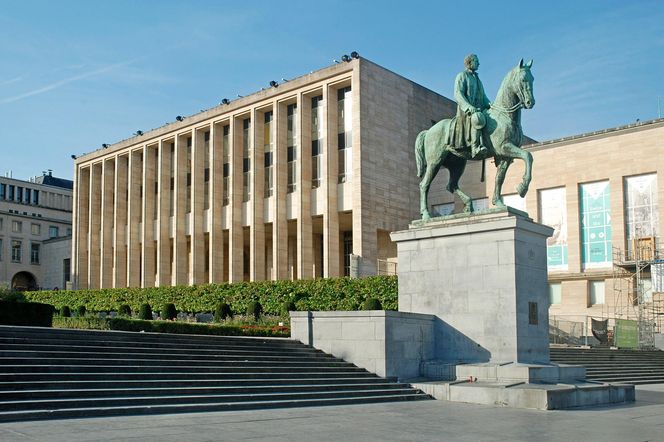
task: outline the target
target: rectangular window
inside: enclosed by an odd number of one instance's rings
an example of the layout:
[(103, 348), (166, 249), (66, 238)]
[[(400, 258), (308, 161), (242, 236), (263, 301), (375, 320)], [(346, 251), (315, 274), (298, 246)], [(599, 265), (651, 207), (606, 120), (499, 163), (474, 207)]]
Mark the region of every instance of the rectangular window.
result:
[(71, 228), (67, 228), (66, 231), (66, 235), (68, 236), (72, 236), (72, 230)]
[(18, 186), (16, 190), (16, 201), (19, 202), (23, 202), (23, 187)]
[(59, 236), (59, 227), (55, 226), (49, 226), (49, 238), (55, 238)]
[(25, 196), (24, 200), (27, 204), (31, 204), (32, 199), (31, 198), (31, 194), (32, 190), (26, 188), (25, 191)]
[(321, 146), (323, 138), (322, 131), (322, 113), (323, 109), (322, 96), (312, 97), (311, 125), (312, 159), (312, 188), (317, 188), (321, 186), (322, 172), (322, 151)]
[(612, 263), (612, 235), (610, 211), (610, 187), (608, 181), (598, 182), (580, 185), (581, 241), (582, 248), (581, 259), (583, 268), (593, 268), (610, 267)]
[(600, 305), (605, 304), (605, 281), (589, 281), (589, 293), (590, 305)]
[(15, 200), (14, 199), (15, 193), (15, 186), (13, 185), (9, 185), (8, 188), (8, 192), (7, 199), (11, 201)]
[(32, 243), (31, 246), (31, 264), (39, 264), (40, 262), (40, 244)]
[(4, 260), (3, 259), (3, 240), (4, 239), (0, 238), (0, 261)]
[(22, 242), (19, 240), (12, 240), (11, 243), (11, 248), (12, 254), (11, 258), (12, 262), (19, 263), (20, 263), (22, 258), (21, 256), (22, 246)]
[(251, 151), (250, 136), (251, 122), (249, 118), (243, 120), (243, 135), (242, 139), (243, 145), (243, 202), (248, 202), (251, 197)]
[(0, 199), (4, 200), (6, 198), (7, 186), (6, 184), (0, 184)]
[(192, 188), (191, 184), (192, 164), (192, 137), (187, 137), (187, 148), (186, 171), (186, 192), (185, 213), (190, 213), (192, 204)]
[[(4, 218), (0, 217), (0, 231), (3, 230), (4, 224), (3, 226), (4, 222)], [(33, 215), (34, 217), (34, 214)]]
[(41, 225), (39, 224), (34, 223), (32, 224), (31, 225), (31, 231), (32, 235), (40, 235), (41, 233)]
[(22, 233), (22, 222), (20, 221), (13, 220), (12, 223), (12, 232), (15, 233)]
[(273, 171), (273, 165), (274, 139), (273, 130), (273, 111), (269, 111), (264, 113), (264, 192), (264, 197), (267, 198), (273, 195), (274, 182)]
[(223, 205), (225, 206), (229, 204), (230, 171), (230, 126), (226, 124), (223, 128), (222, 146), (223, 164)]
[(287, 106), (287, 193), (291, 193), (295, 191), (297, 187), (296, 183), (297, 179), (297, 169), (296, 165), (297, 155), (297, 144), (296, 121), (297, 104), (292, 104)]
[(346, 87), (338, 90), (338, 122), (337, 126), (338, 140), (338, 183), (345, 183), (350, 176), (352, 169), (352, 96), (350, 87)]
[(550, 283), (549, 286), (549, 300), (551, 305), (557, 305), (562, 303), (562, 287), (561, 283)]
[(352, 231), (343, 231), (343, 253), (344, 267), (343, 272), (344, 270), (343, 276), (350, 276), (351, 261), (351, 257), (353, 250), (353, 242)]
[(654, 255), (659, 229), (657, 186), (657, 174), (648, 174), (625, 178), (625, 226), (627, 246), (627, 259), (652, 260)]
[(63, 288), (66, 288), (67, 284), (71, 279), (71, 262), (70, 258), (67, 258), (63, 260)]
[(540, 223), (547, 225), (554, 229), (553, 235), (547, 239), (547, 264), (548, 270), (552, 271), (561, 270), (566, 271), (568, 267), (567, 215), (566, 189), (563, 187), (558, 188), (548, 189), (539, 191), (539, 205)]
[(38, 205), (39, 203), (39, 190), (34, 190), (33, 195), (33, 203), (34, 205)]
[(206, 131), (204, 134), (204, 209), (206, 210), (210, 208), (210, 132)]

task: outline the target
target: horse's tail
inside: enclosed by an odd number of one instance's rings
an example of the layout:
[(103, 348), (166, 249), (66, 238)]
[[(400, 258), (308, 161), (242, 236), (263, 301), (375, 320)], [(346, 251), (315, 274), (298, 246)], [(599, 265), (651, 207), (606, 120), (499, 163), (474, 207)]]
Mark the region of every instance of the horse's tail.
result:
[(417, 170), (417, 177), (422, 178), (426, 170), (425, 145), (424, 141), (427, 131), (426, 129), (418, 134), (415, 143), (415, 151)]

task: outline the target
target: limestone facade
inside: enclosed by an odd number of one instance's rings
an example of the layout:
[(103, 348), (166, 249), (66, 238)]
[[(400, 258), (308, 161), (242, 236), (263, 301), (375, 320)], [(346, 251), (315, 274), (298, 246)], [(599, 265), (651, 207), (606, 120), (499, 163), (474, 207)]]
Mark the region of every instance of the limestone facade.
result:
[[(65, 260), (71, 259), (71, 247), (65, 247), (64, 252), (58, 255), (57, 261), (48, 258), (47, 251), (49, 241), (54, 239), (71, 238), (72, 230), (72, 182), (52, 177), (49, 173), (28, 181), (5, 177), (0, 177), (0, 285), (19, 289), (36, 288), (61, 288), (64, 281), (69, 279), (65, 274)], [(55, 273), (59, 275), (57, 284), (51, 284), (53, 278), (46, 280), (46, 275)]]
[(75, 162), (73, 280), (77, 288), (140, 287), (248, 280), (349, 276), (352, 267), (355, 275), (376, 274), (379, 259), (395, 261), (397, 249), (387, 240), (389, 231), (404, 229), (417, 214), (417, 180), (412, 153), (416, 133), (455, 113), (454, 102), (364, 59), (352, 59), (277, 85), (78, 157)]

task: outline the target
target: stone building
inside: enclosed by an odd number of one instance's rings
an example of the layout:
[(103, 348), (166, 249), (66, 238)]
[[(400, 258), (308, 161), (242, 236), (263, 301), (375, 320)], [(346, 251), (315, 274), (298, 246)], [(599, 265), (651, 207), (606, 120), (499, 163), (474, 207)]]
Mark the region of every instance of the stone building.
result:
[(391, 231), (405, 228), (418, 213), (417, 180), (412, 152), (416, 134), (434, 122), (454, 114), (454, 102), (368, 61), (356, 57), (229, 102), (158, 128), (76, 158), (75, 164), (73, 278), (78, 288), (175, 285), (214, 282), (376, 274), (379, 264), (396, 261), (396, 249), (388, 238)]
[[(53, 177), (51, 171), (27, 181), (6, 177), (0, 177), (0, 285), (20, 289), (51, 288), (64, 288), (70, 277), (71, 240), (72, 228), (72, 181)], [(51, 245), (56, 242), (63, 244), (61, 253), (57, 253), (57, 259), (48, 257)]]

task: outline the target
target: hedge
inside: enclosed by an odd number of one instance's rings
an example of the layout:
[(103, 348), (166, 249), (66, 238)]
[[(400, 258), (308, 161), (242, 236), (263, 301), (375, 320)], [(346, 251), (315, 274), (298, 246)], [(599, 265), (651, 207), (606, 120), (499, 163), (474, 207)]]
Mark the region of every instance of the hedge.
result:
[(142, 288), (125, 288), (67, 291), (41, 291), (25, 292), (26, 298), (31, 301), (50, 304), (58, 308), (67, 305), (85, 305), (88, 311), (117, 311), (121, 305), (128, 304), (133, 311), (138, 311), (143, 303), (159, 306), (169, 303), (174, 303), (178, 311), (190, 313), (214, 312), (220, 302), (227, 302), (234, 312), (246, 312), (251, 301), (259, 301), (263, 308), (265, 314), (281, 315), (285, 301), (293, 301), (299, 311), (360, 310), (367, 298), (377, 298), (385, 310), (397, 310), (397, 276), (374, 276), (365, 278), (323, 278), (310, 280), (245, 282), (188, 286)]
[(52, 323), (54, 310), (53, 306), (46, 303), (36, 303), (14, 302), (0, 301), (0, 325), (32, 326), (51, 327)]
[(207, 324), (167, 321), (149, 321), (117, 317), (113, 318), (99, 318), (87, 317), (65, 318), (56, 316), (53, 320), (53, 325), (58, 328), (90, 329), (103, 330), (131, 331), (138, 332), (142, 331), (147, 332), (228, 336), (287, 337), (291, 336), (289, 327), (245, 325), (247, 326)]

